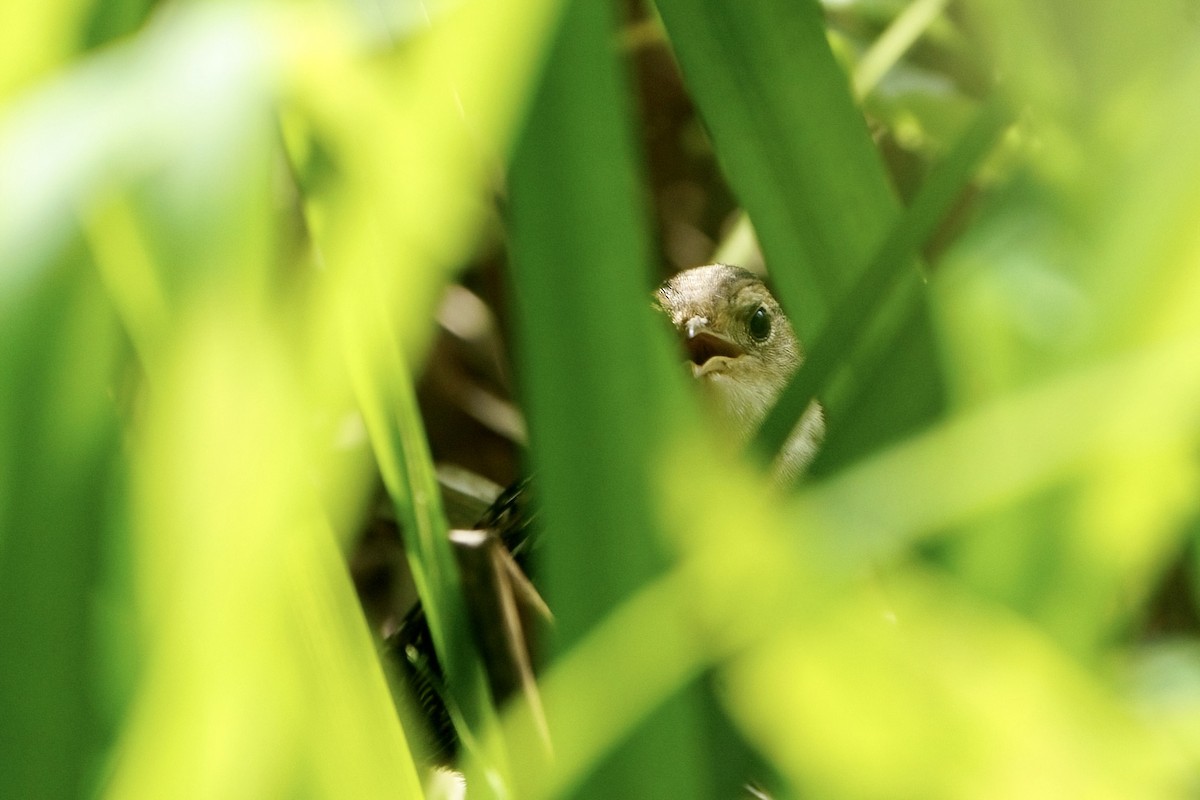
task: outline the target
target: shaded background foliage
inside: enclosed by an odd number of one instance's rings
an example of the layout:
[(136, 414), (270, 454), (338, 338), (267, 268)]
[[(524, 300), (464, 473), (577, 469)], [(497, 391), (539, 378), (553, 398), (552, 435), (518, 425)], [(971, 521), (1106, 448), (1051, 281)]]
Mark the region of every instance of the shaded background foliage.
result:
[[(936, 1), (748, 4), (679, 0), (642, 4), (511, 2), (247, 5), (64, 1), (11, 10), (0, 40), (0, 795), (10, 796), (432, 796), (403, 693), (391, 693), (376, 646), (418, 595), (427, 610), (473, 796), (728, 797), (753, 776), (782, 797), (1173, 797), (1194, 794), (1200, 750), (1195, 560), (1200, 281), (1200, 74), (1196, 3)], [(771, 492), (754, 458), (737, 459), (693, 402), (648, 292), (670, 272), (717, 258), (769, 270), (811, 356), (759, 439), (760, 454), (816, 392), (828, 410), (830, 439), (804, 486)], [(546, 533), (539, 572), (557, 619), (541, 688), (552, 746), (528, 703), (494, 708), (444, 532), (456, 515), (439, 490), (434, 468), (487, 493), (533, 469)]]

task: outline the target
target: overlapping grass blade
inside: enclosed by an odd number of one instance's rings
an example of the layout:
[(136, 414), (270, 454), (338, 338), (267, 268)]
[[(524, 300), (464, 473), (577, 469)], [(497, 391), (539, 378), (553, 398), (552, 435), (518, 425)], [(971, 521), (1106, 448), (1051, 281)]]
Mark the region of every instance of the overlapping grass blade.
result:
[[(378, 326), (378, 316), (357, 314), (346, 318), (346, 353), (351, 376), (382, 475), (402, 529), (408, 559), (446, 679), (447, 693), (443, 696), (466, 755), (476, 768), (502, 776), (506, 771), (497, 738), (492, 733), (496, 723), (484, 665), (474, 645), (458, 569), (448, 538), (448, 528), (437, 482), (408, 369), (396, 347), (383, 346), (383, 353), (371, 349), (390, 339), (388, 329), (372, 330), (369, 324), (373, 316)], [(495, 749), (487, 754), (480, 750), (480, 743), (489, 743)], [(492, 782), (482, 779), (478, 791), (485, 792)]]
[(902, 281), (920, 281), (915, 261), (916, 253), (972, 178), (984, 157), (990, 153), (999, 136), (1011, 121), (1011, 115), (1003, 103), (996, 101), (984, 108), (953, 149), (928, 177), (911, 204), (894, 224), (852, 289), (844, 297), (812, 348), (804, 365), (784, 391), (757, 434), (756, 445), (765, 453), (775, 453), (781, 447), (803, 410), (814, 397), (820, 397), (837, 370), (846, 368), (866, 337), (877, 333), (871, 326)]
[[(639, 211), (626, 89), (612, 52), (612, 20), (603, 4), (572, 2), (511, 169), (512, 263), (522, 384), (530, 420), (532, 468), (536, 476), (547, 543), (543, 560), (548, 601), (556, 614), (556, 647), (569, 647), (666, 564), (652, 500), (654, 454), (672, 426), (663, 388), (671, 367), (651, 318), (647, 239)], [(616, 754), (604, 759), (572, 797), (705, 797), (712, 790), (701, 769), (693, 705), (657, 697), (658, 710), (621, 742)], [(557, 732), (570, 739), (587, 738), (587, 723), (562, 707), (547, 707), (553, 737), (557, 719), (584, 728)], [(615, 706), (622, 703), (625, 687), (597, 670), (592, 691)]]
[(862, 116), (855, 107), (847, 79), (829, 49), (818, 3), (808, 0), (734, 4), (701, 0), (659, 0), (657, 5), (688, 85), (708, 126), (725, 175), (753, 221), (774, 280), (802, 341), (809, 341), (825, 325), (884, 234), (897, 209), (881, 159), (870, 141)]
[[(493, 734), (494, 716), (482, 662), (474, 646), (433, 470), (412, 387), (412, 363), (422, 359), (433, 329), (428, 323), (442, 288), (469, 248), (484, 212), (480, 189), (513, 138), (526, 87), (536, 70), (543, 39), (556, 14), (556, 2), (541, 2), (535, 5), (508, 3), (443, 10), (440, 25), (413, 45), (420, 57), (385, 59), (372, 70), (335, 53), (297, 54), (299, 83), (290, 140), (299, 171), (305, 173), (304, 149), (323, 148), (338, 164), (340, 185), (307, 187), (306, 209), (318, 250), (335, 269), (325, 288), (335, 303), (318, 308), (317, 326), (341, 342), (384, 480), (402, 525), (407, 554), (446, 677), (447, 702), (464, 748), (475, 793), (503, 792), (506, 757)], [(383, 164), (391, 164), (385, 180), (378, 179)], [(393, 94), (397, 82), (408, 91)]]
[[(840, 323), (836, 317), (897, 216), (898, 208), (883, 165), (853, 98), (848, 80), (830, 50), (819, 8), (815, 2), (769, 2), (736, 6), (703, 0), (662, 0), (658, 5), (680, 65), (712, 135), (714, 146), (733, 188), (755, 227), (774, 283), (802, 341), (811, 345), (827, 325)], [(920, 312), (925, 300), (918, 296), (873, 320), (873, 340), (887, 343), (886, 352), (865, 353), (848, 365), (850, 388), (842, 394), (823, 398), (830, 433), (813, 472), (825, 472), (927, 423), (943, 404), (929, 322)], [(886, 395), (905, 397), (902, 403), (873, 402)]]

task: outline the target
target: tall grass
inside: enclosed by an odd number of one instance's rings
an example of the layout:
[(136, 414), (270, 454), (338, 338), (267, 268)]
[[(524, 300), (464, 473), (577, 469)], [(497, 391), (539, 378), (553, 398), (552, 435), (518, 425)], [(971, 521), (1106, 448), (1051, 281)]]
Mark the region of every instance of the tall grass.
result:
[[(729, 797), (753, 777), (782, 797), (1184, 797), (1200, 781), (1200, 650), (1195, 624), (1151, 626), (1165, 612), (1195, 620), (1196, 447), (1200, 430), (1200, 35), (1195, 4), (993, 0), (911, 4), (659, 0), (656, 20), (810, 356), (755, 441), (768, 453), (815, 393), (828, 409), (829, 441), (802, 486), (773, 490), (756, 455), (733, 453), (697, 407), (647, 297), (655, 282), (633, 107), (614, 7), (578, 1), (212, 5), (83, 1), (13, 6), (0, 34), (0, 797), (425, 797), (424, 769), (400, 721), (414, 711), (393, 695), (345, 565), (379, 474), (393, 504), (440, 659), (472, 797)], [(429, 354), (438, 299), (478, 245), (501, 190), (517, 365), (545, 541), (539, 566), (556, 622), (541, 688), (551, 738), (523, 702), (497, 709), (472, 639), (413, 386)], [(899, 175), (883, 156), (890, 140), (915, 152), (921, 168)]]

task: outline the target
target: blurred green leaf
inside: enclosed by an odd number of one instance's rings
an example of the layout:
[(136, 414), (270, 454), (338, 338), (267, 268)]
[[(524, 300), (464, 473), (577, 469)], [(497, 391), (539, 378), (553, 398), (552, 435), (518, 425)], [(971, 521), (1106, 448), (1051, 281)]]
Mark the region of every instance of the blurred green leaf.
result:
[(881, 590), (865, 586), (819, 617), (796, 622), (797, 633), (783, 636), (737, 661), (730, 670), (731, 694), (758, 741), (796, 784), (825, 797), (882, 798), (896, 795), (943, 798), (983, 796), (1045, 798), (1068, 796), (1111, 797), (1176, 797), (1181, 789), (1180, 762), (1157, 733), (1137, 720), (1037, 634), (1006, 615), (919, 573), (892, 577)]
[(14, 94), (29, 87), (32, 82), (43, 77), (69, 60), (77, 44), (80, 23), (87, 11), (87, 0), (57, 0), (37, 6), (15, 6), (8, 8), (4, 25), (0, 34), (0, 101), (7, 101)]
[[(1042, 145), (1030, 153), (1029, 166), (983, 210), (971, 231), (947, 255), (936, 297), (954, 404), (967, 408), (1089, 363), (1134, 363), (1133, 354), (1172, 350), (1194, 335), (1198, 304), (1194, 267), (1198, 245), (1192, 219), (1200, 203), (1195, 187), (1198, 165), (1191, 142), (1200, 128), (1194, 96), (1197, 65), (1191, 46), (1179, 37), (1191, 30), (1178, 9), (1157, 8), (1143, 17), (1113, 3), (1091, 9), (1085, 35), (1069, 44), (1031, 38), (1028, 54), (1012, 64), (1010, 91), (1020, 91)], [(1082, 660), (1100, 659), (1144, 611), (1154, 577), (1177, 550), (1195, 506), (1194, 432), (1181, 410), (1193, 402), (1181, 376), (1194, 370), (1194, 356), (1185, 350), (1145, 371), (1129, 369), (1034, 424), (1061, 427), (1078, 414), (1108, 414), (1093, 424), (1092, 437), (1104, 437), (1117, 428), (1131, 437), (1126, 447), (1097, 452), (1070, 472), (1044, 482), (1025, 503), (999, 508), (937, 551), (948, 566), (979, 591), (1021, 610)], [(1088, 53), (1100, 31), (1128, 26), (1132, 43), (1158, 30), (1154, 54), (1117, 47)], [(1031, 23), (1028, 7), (994, 19), (1005, 30)], [(1069, 77), (1053, 78), (1033, 70), (1068, 55)], [(1065, 85), (1075, 85), (1095, 102), (1057, 96)], [(980, 2), (972, 11), (992, 20), (995, 10)]]
[(119, 710), (105, 701), (121, 703), (124, 687), (105, 683), (98, 668), (111, 668), (107, 646), (96, 629), (92, 601), (102, 585), (108, 585), (118, 606), (127, 590), (110, 570), (106, 552), (119, 543), (120, 489), (125, 465), (108, 388), (118, 376), (125, 347), (111, 313), (76, 239), (69, 252), (78, 260), (53, 264), (40, 286), (22, 296), (22, 304), (0, 304), (0, 524), (0, 631), (5, 642), (0, 660), (0, 748), (0, 792), (16, 797), (59, 797), (84, 795), (99, 775)]
[[(334, 13), (201, 9), (169, 16), (126, 46), (105, 52), (7, 112), (0, 133), (0, 163), (8, 164), (0, 189), (9, 216), (0, 230), (0, 250), (6, 257), (4, 309), (22, 309), (22, 294), (46, 280), (47, 263), (76, 210), (84, 210), (101, 272), (142, 357), (153, 388), (134, 387), (140, 482), (130, 502), (140, 509), (135, 544), (145, 628), (136, 698), (113, 773), (114, 794), (177, 795), (183, 784), (202, 796), (272, 795), (310, 780), (318, 793), (419, 794), (417, 778), (329, 532), (297, 490), (306, 485), (305, 464), (315, 470), (335, 508), (358, 475), (328, 476), (329, 441), (287, 442), (317, 419), (344, 412), (349, 390), (325, 332), (359, 315), (345, 301), (375, 308), (379, 295), (353, 292), (372, 265), (345, 263), (321, 303), (289, 301), (308, 320), (296, 341), (284, 346), (275, 317), (278, 220), (268, 184), (279, 179), (268, 100), (282, 89), (320, 104), (323, 85), (313, 66), (332, 66), (331, 75), (356, 78), (341, 88), (353, 90), (365, 73), (349, 31)], [(461, 247), (478, 214), (461, 202), (483, 179), (490, 157), (441, 82), (441, 66), (463, 69), (458, 48), (477, 59), (504, 57), (504, 70), (467, 69), (457, 88), (478, 122), (500, 143), (516, 119), (521, 78), (532, 70), (552, 2), (499, 42), (489, 22), (518, 12), (512, 3), (475, 17), (459, 13), (456, 32), (423, 39), (410, 96), (412, 114), (436, 109), (444, 124), (426, 129), (446, 160), (410, 155), (423, 169), (397, 172), (399, 182), (439, 184), (443, 233), (431, 238), (419, 220), (403, 228), (395, 246), (426, 258)], [(411, 353), (421, 350), (420, 291), (399, 340)], [(398, 283), (439, 287), (451, 265), (441, 260), (440, 271), (414, 267)], [(274, 670), (273, 688), (239, 709), (226, 707)], [(367, 328), (365, 358), (380, 358), (379, 328)], [(77, 748), (62, 751), (93, 771), (97, 758)], [(28, 495), (34, 517), (52, 493), (38, 489)], [(380, 114), (394, 114), (389, 98), (365, 96)], [(386, 375), (396, 365), (369, 362), (368, 373)], [(245, 747), (209, 735), (225, 728)], [(89, 585), (70, 570), (63, 575), (84, 590)], [(14, 719), (15, 726), (38, 718), (33, 710)], [(438, 592), (453, 591), (453, 581), (438, 579)], [(54, 619), (86, 618), (63, 609)], [(49, 726), (46, 737), (62, 736), (64, 727)], [(392, 214), (431, 207), (415, 202)], [(333, 691), (303, 691), (315, 681)], [(460, 178), (446, 184), (448, 163)], [(376, 287), (395, 294), (397, 280)], [(218, 585), (224, 593), (201, 602)], [(28, 582), (9, 584), (27, 594)]]
[[(468, 758), (468, 774), (476, 793), (505, 794), (505, 752), (493, 734), (495, 723), (482, 665), (474, 647), (430, 456), (414, 400), (409, 362), (421, 360), (433, 329), (427, 322), (448, 279), (470, 247), (485, 210), (480, 191), (510, 145), (525, 90), (535, 72), (542, 42), (557, 15), (556, 2), (504, 3), (445, 9), (435, 30), (411, 43), (412, 52), (392, 53), (369, 65), (348, 59), (349, 52), (296, 50), (297, 72), (291, 114), (285, 121), (292, 158), (302, 166), (307, 153), (317, 149), (331, 160), (332, 173), (323, 184), (306, 186), (305, 216), (321, 258), (335, 270), (321, 289), (335, 302), (317, 308), (317, 328), (341, 344), (384, 479), (402, 524), (407, 554), (446, 677), (447, 703)], [(380, 180), (380, 164), (390, 164), (389, 179)]]
[(191, 322), (175, 330), (168, 363), (138, 432), (133, 496), (144, 673), (118, 746), (110, 790), (117, 797), (206, 796), (281, 796), (301, 781), (318, 797), (349, 791), (362, 796), (382, 796), (398, 790), (420, 797), (419, 782), (331, 531), (303, 478), (313, 459), (295, 433), (304, 409), (279, 341), (253, 312), (196, 304)]

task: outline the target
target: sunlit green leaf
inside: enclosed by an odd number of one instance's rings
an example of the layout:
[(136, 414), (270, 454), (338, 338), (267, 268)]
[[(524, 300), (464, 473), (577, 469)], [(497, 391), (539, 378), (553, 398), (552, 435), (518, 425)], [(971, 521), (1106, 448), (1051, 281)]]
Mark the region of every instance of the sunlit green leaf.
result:
[[(405, 734), (418, 711), (390, 691), (379, 637), (407, 611), (399, 601), (373, 632), (351, 582), (370, 539), (392, 529), (376, 508), (382, 482), (401, 530), (384, 559), (390, 581), (406, 559), (444, 675), (437, 680), (461, 744), (447, 784), (465, 776), (471, 797), (736, 797), (751, 780), (783, 798), (1188, 797), (1198, 786), (1196, 521), (1200, 516), (1200, 5), (1194, 0), (1139, 5), (1113, 0), (664, 1), (615, 7), (575, 0), (194, 5), (144, 0), (55, 0), (6, 8), (0, 52), (0, 797), (443, 797)], [(708, 427), (653, 307), (652, 219), (669, 217), (659, 236), (721, 241), (723, 219), (748, 218), (734, 244), (752, 254), (757, 233), (775, 287), (805, 345), (807, 360), (761, 435), (774, 446), (815, 393), (826, 407), (827, 441), (802, 485), (780, 492), (754, 459)], [(556, 619), (537, 650), (542, 710), (520, 700), (495, 709), (472, 637), (473, 596), (462, 591), (430, 454), (494, 448), (442, 418), (507, 390), (510, 371), (530, 441), (503, 443), (502, 483), (524, 464), (534, 479), (532, 571)], [(458, 274), (487, 321), (473, 332), (438, 302)], [(430, 389), (458, 381), (448, 404)]]

